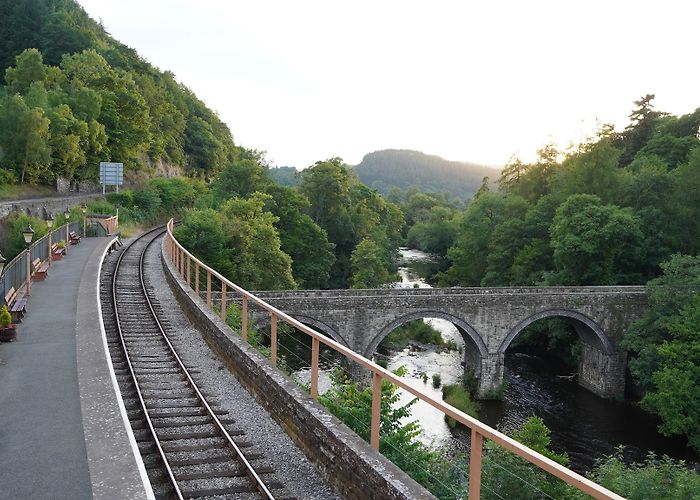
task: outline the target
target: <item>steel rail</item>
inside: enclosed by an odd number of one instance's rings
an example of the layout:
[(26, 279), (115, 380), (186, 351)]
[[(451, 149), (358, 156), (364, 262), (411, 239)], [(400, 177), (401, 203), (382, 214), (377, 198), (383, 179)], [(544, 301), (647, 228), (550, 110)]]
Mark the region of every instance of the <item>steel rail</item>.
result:
[(119, 316), (119, 310), (117, 302), (117, 278), (122, 261), (124, 257), (134, 244), (147, 235), (162, 228), (156, 228), (141, 236), (129, 244), (119, 255), (112, 278), (112, 298), (115, 318), (115, 322), (121, 346), (125, 355), (125, 360), (129, 370), (142, 411), (156, 447), (166, 470), (168, 478), (179, 500), (184, 500), (182, 493), (159, 440), (148, 411), (141, 389), (128, 353), (128, 349), (125, 341)]
[[(256, 489), (268, 499), (274, 500), (273, 496), (226, 429), (206, 400), (176, 351), (165, 331), (156, 313), (147, 291), (144, 279), (144, 258), (147, 250), (158, 239), (159, 233), (143, 249), (139, 258), (139, 282), (148, 308), (162, 337), (201, 404), (231, 449), (235, 452), (236, 458), (244, 468), (245, 472), (252, 481)], [(140, 386), (131, 362), (119, 319), (116, 295), (116, 280), (123, 257), (137, 241), (149, 234), (159, 230), (163, 233), (167, 230), (161, 226), (146, 233), (130, 244), (120, 255), (117, 262), (112, 280), (112, 286), (113, 300), (117, 329), (128, 368), (134, 383), (137, 395), (149, 429), (155, 443), (171, 484), (178, 499), (184, 500), (183, 494), (165, 452), (162, 447), (146, 405)]]
[(274, 497), (264, 483), (228, 432), (208, 403), (182, 361), (164, 330), (146, 290), (146, 286), (144, 280), (143, 264), (146, 251), (156, 240), (156, 236), (147, 246), (142, 253), (139, 262), (139, 275), (140, 281), (148, 307), (155, 320), (159, 330), (163, 338), (195, 393), (197, 397), (209, 416), (213, 421), (229, 445), (234, 451), (238, 460), (244, 467), (247, 474), (254, 483), (257, 489), (270, 500), (274, 500)]
[[(177, 265), (186, 256), (188, 260), (193, 260), (198, 267), (206, 271), (208, 283), (213, 275), (226, 287), (243, 295), (245, 307), (248, 299), (270, 313), (272, 317), (283, 321), (312, 337), (314, 344), (323, 343), (356, 363), (372, 372), (374, 389), (373, 404), (373, 428), (376, 424), (378, 429), (372, 429), (373, 443), (378, 448), (379, 420), (378, 416), (379, 406), (376, 395), (380, 386), (376, 379), (385, 379), (398, 386), (471, 429), (472, 439), (472, 449), (470, 453), (470, 484), (469, 499), (478, 498), (481, 470), (481, 458), (483, 438), (487, 438), (524, 459), (594, 498), (622, 500), (621, 496), (585, 477), (573, 471), (450, 405), (408, 385), (404, 380), (361, 355), (311, 328), (259, 298), (252, 293), (233, 283), (218, 272), (204, 263), (183, 247), (173, 234), (174, 222), (172, 218), (166, 225), (169, 256), (175, 263), (175, 271), (184, 278), (184, 271)], [(242, 335), (245, 341), (247, 320), (244, 310), (243, 318)], [(313, 358), (312, 360), (312, 387), (311, 396), (315, 399), (314, 389)], [(318, 347), (313, 354), (318, 354)]]

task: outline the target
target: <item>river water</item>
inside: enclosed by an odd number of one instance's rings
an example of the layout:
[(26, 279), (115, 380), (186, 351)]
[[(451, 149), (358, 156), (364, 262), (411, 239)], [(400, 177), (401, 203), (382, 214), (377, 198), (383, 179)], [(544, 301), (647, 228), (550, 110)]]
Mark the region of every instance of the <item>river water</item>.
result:
[[(531, 416), (540, 416), (551, 430), (552, 447), (555, 451), (568, 453), (574, 470), (582, 471), (589, 470), (596, 459), (612, 454), (620, 444), (624, 446), (624, 456), (627, 461), (642, 461), (650, 451), (688, 461), (698, 467), (698, 458), (686, 447), (684, 438), (665, 438), (657, 433), (658, 420), (629, 402), (602, 399), (578, 386), (575, 381), (564, 377), (570, 370), (553, 360), (521, 353), (506, 353), (506, 386), (503, 401), (486, 401), (480, 403), (480, 420), (507, 433), (511, 432)], [(403, 366), (407, 368), (406, 380), (437, 398), (442, 398), (441, 389), (432, 388), (431, 375), (439, 372), (443, 385), (457, 382), (463, 371), (460, 352), (454, 351), (440, 351), (428, 345), (419, 349), (409, 348), (389, 354), (389, 370)], [(418, 420), (424, 429), (423, 441), (457, 450), (464, 450), (468, 441), (467, 433), (462, 430), (451, 430), (444, 421), (442, 413), (419, 401), (413, 408), (412, 418)], [(401, 280), (395, 287), (430, 287), (425, 278), (435, 271), (438, 264), (428, 254), (412, 249), (401, 249), (402, 262), (399, 273)], [(441, 332), (443, 338), (463, 346), (464, 342), (458, 330), (447, 320), (426, 317), (425, 321)], [(411, 401), (410, 394), (403, 394), (402, 402)], [(422, 373), (428, 373), (428, 383), (423, 382)]]
[[(565, 452), (569, 455), (572, 468), (580, 472), (590, 470), (596, 459), (613, 454), (618, 446), (623, 445), (623, 457), (628, 462), (643, 461), (649, 452), (685, 460), (700, 471), (700, 459), (688, 449), (684, 439), (662, 437), (657, 431), (659, 421), (630, 402), (601, 399), (566, 377), (571, 370), (554, 360), (530, 354), (506, 352), (505, 387), (503, 401), (481, 401), (478, 418), (489, 425), (510, 434), (531, 416), (540, 416), (551, 431), (552, 447), (556, 452)], [(463, 373), (462, 356), (458, 351), (441, 349), (428, 345), (408, 347), (400, 352), (386, 351), (381, 344), (390, 370), (406, 367), (405, 381), (438, 399), (442, 399), (442, 390), (432, 386), (432, 374), (439, 374), (443, 385), (457, 383)], [(429, 405), (418, 401), (412, 408), (411, 421), (417, 420), (423, 429), (421, 440), (452, 452), (467, 451), (470, 436), (465, 429), (450, 429), (444, 420), (443, 414)], [(425, 279), (441, 266), (429, 255), (416, 250), (402, 248), (401, 253), (402, 261), (398, 270), (400, 280), (394, 287), (432, 287)], [(306, 335), (280, 336), (281, 351), (285, 352), (289, 367), (302, 384), (310, 381), (310, 340)], [(322, 393), (331, 387), (330, 373), (341, 364), (338, 355), (322, 345), (318, 390)], [(451, 340), (463, 349), (464, 341), (454, 324), (439, 318), (422, 319), (438, 330), (446, 341)], [(408, 403), (414, 398), (402, 390), (400, 404)], [(428, 382), (423, 381), (423, 373), (428, 374)]]

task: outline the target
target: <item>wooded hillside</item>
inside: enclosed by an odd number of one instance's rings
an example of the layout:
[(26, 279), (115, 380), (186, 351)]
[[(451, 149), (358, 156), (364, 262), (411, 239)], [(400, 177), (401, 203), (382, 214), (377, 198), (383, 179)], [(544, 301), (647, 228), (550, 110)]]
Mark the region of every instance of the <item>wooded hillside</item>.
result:
[(0, 161), (0, 183), (26, 182), (52, 183), (57, 175), (73, 180), (96, 179), (99, 161), (118, 161), (126, 163), (127, 175), (140, 172), (159, 160), (180, 167), (191, 176), (208, 177), (237, 157), (247, 154), (235, 146), (229, 128), (188, 89), (176, 81), (172, 73), (161, 71), (144, 60), (132, 49), (115, 40), (73, 0), (0, 0), (0, 138), (3, 155)]
[(471, 163), (453, 161), (411, 150), (382, 150), (365, 155), (361, 163), (354, 167), (357, 174), (362, 182), (384, 194), (388, 194), (393, 187), (405, 190), (411, 187), (415, 187), (424, 192), (449, 192), (454, 196), (463, 200), (469, 199), (479, 188), (484, 177), (489, 177), (491, 181), (495, 181), (501, 173), (497, 169)]

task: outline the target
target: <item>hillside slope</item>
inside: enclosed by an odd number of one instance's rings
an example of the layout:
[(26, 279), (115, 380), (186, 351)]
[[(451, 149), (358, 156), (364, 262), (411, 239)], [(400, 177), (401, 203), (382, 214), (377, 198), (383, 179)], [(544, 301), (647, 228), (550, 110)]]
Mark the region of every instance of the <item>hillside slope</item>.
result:
[[(75, 181), (96, 179), (98, 161), (120, 161), (125, 163), (128, 173), (137, 175), (151, 171), (154, 164), (176, 165), (191, 175), (209, 177), (242, 152), (234, 143), (229, 128), (188, 89), (176, 81), (172, 73), (159, 70), (139, 56), (136, 51), (114, 39), (73, 0), (0, 0), (0, 145), (4, 153), (0, 166), (0, 182), (26, 182), (51, 183), (57, 175)], [(25, 151), (32, 151), (28, 160)]]
[(465, 200), (471, 197), (479, 188), (484, 177), (489, 177), (492, 182), (496, 180), (501, 173), (497, 169), (471, 163), (453, 161), (411, 150), (382, 150), (365, 155), (361, 163), (354, 168), (361, 181), (384, 194), (388, 193), (394, 187), (405, 190), (413, 186), (425, 192), (448, 192), (461, 199)]

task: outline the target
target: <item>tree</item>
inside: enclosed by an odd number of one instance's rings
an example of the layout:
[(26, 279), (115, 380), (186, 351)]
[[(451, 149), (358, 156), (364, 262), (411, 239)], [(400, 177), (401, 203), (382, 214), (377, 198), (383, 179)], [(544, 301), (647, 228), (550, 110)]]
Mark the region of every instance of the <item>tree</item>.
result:
[(219, 200), (225, 200), (231, 197), (246, 197), (256, 191), (264, 191), (266, 187), (270, 182), (266, 169), (257, 160), (250, 158), (242, 158), (229, 163), (219, 174), (216, 181), (215, 186), (216, 195)]
[(302, 171), (300, 189), (311, 203), (308, 209), (308, 213), (312, 220), (327, 232), (328, 240), (335, 245), (336, 260), (331, 270), (329, 284), (330, 288), (341, 288), (347, 286), (350, 273), (350, 256), (357, 242), (351, 212), (350, 187), (357, 182), (340, 158), (334, 158), (318, 163)]
[(667, 114), (654, 111), (652, 102), (655, 97), (655, 94), (648, 94), (633, 103), (638, 107), (629, 114), (630, 122), (621, 135), (616, 139), (622, 149), (622, 153), (620, 159), (620, 165), (623, 166), (629, 165), (634, 159), (636, 155), (647, 143), (654, 133), (656, 126), (660, 119)]
[(291, 269), (291, 258), (281, 250), (281, 241), (274, 225), (278, 218), (263, 209), (270, 196), (262, 193), (254, 193), (249, 199), (233, 198), (226, 202), (222, 208), (222, 214), (226, 221), (225, 224), (227, 232), (230, 236), (230, 259), (233, 269), (231, 279), (245, 288), (255, 290), (275, 290), (296, 288)]
[(43, 64), (43, 55), (35, 48), (25, 50), (16, 57), (16, 66), (7, 68), (5, 72), (5, 79), (7, 82), (10, 93), (18, 93), (23, 95), (27, 93), (32, 83), (42, 81), (46, 74), (46, 70)]
[(378, 244), (369, 239), (363, 239), (357, 246), (353, 252), (351, 259), (352, 273), (351, 278), (352, 288), (376, 288), (386, 283), (389, 279), (389, 274), (387, 270), (388, 264), (384, 257), (382, 249)]
[(440, 275), (440, 285), (445, 286), (459, 285), (466, 286), (479, 286), (486, 272), (487, 266), (487, 258), (492, 240), (492, 236), (497, 227), (505, 221), (514, 218), (521, 218), (527, 209), (527, 201), (517, 196), (507, 196), (501, 193), (486, 192), (471, 203), (461, 218), (455, 244), (449, 249), (447, 254), (451, 264), (450, 268)]
[(582, 285), (629, 284), (639, 283), (641, 279), (636, 265), (639, 261), (642, 236), (639, 226), (639, 220), (629, 208), (620, 208), (614, 205), (604, 205), (596, 195), (578, 194), (570, 197), (558, 208), (550, 230), (554, 261), (557, 270), (546, 279), (551, 284)]
[(700, 289), (700, 257), (686, 256), (678, 254), (662, 265), (663, 275), (647, 283), (650, 310), (640, 321), (634, 324), (621, 343), (630, 353), (629, 368), (636, 382), (645, 393), (643, 403), (647, 408), (659, 414), (663, 420), (660, 430), (666, 434), (686, 434), (691, 444), (696, 450), (700, 449), (700, 361), (700, 302), (698, 293)]
[(51, 151), (49, 144), (49, 120), (45, 117), (42, 109), (38, 108), (29, 109), (19, 93), (9, 97), (0, 111), (0, 143), (8, 160), (20, 168), (20, 179), (23, 184), (27, 180), (34, 182), (41, 177), (47, 178)]
[(295, 280), (300, 288), (319, 289), (326, 287), (330, 274), (330, 270), (335, 260), (334, 245), (328, 241), (325, 231), (314, 222), (304, 211), (310, 205), (309, 200), (295, 189), (271, 184), (266, 191), (272, 196), (266, 203), (266, 208), (279, 219), (275, 225), (279, 232), (282, 250), (292, 258), (292, 272)]

